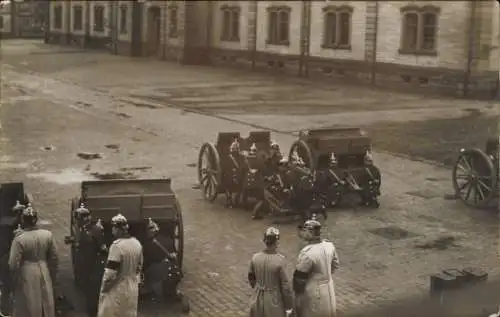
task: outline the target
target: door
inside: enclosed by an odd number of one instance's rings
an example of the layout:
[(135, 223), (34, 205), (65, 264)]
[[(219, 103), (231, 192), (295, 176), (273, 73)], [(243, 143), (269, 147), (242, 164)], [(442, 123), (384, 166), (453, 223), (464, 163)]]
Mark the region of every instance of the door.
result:
[(160, 46), (160, 27), (161, 11), (159, 7), (154, 6), (154, 7), (149, 8), (148, 13), (148, 19), (147, 23), (148, 27), (148, 56), (154, 56), (158, 54), (158, 50)]

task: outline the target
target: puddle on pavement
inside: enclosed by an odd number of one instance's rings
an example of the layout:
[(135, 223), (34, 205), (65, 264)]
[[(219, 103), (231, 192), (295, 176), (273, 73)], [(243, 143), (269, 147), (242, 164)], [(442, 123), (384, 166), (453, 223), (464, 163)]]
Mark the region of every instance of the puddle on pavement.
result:
[(438, 250), (440, 251), (450, 249), (448, 248), (458, 247), (457, 241), (456, 237), (452, 236), (442, 236), (444, 237), (439, 237), (430, 241), (429, 241), (415, 245), (415, 248), (419, 249), (428, 250)]
[(57, 172), (32, 173), (27, 175), (28, 177), (42, 179), (49, 182), (55, 183), (61, 185), (66, 185), (70, 184), (79, 183), (90, 180), (95, 180), (95, 178), (87, 174), (80, 170), (74, 169), (67, 169)]

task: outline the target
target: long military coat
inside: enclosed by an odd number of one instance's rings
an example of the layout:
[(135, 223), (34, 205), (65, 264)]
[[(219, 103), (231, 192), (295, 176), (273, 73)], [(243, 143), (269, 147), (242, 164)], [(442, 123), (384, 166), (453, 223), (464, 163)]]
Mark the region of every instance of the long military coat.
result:
[(304, 293), (296, 296), (297, 301), (296, 306), (298, 316), (303, 317), (336, 317), (336, 299), (332, 274), (339, 266), (339, 261), (335, 246), (331, 242), (325, 241), (321, 242), (307, 245), (301, 251), (299, 255), (296, 270), (309, 274)]
[(250, 317), (285, 317), (287, 309), (293, 308), (293, 293), (285, 271), (285, 258), (281, 254), (261, 252), (254, 254), (251, 260), (249, 272), (255, 274), (256, 280), (256, 284), (254, 288), (254, 293), (251, 300)]
[[(137, 317), (140, 276), (143, 263), (143, 253), (141, 244), (135, 237), (128, 237), (115, 240), (110, 247), (107, 262), (119, 263), (119, 268), (116, 270), (111, 269), (107, 266), (104, 273), (99, 300), (99, 306), (98, 317)], [(110, 290), (105, 291), (104, 285), (112, 281)]]
[(29, 228), (18, 234), (13, 240), (9, 258), (9, 267), (12, 273), (13, 281), (13, 317), (55, 317), (55, 313), (53, 283), (58, 267), (58, 258), (55, 243), (51, 232), (45, 229), (33, 228)]

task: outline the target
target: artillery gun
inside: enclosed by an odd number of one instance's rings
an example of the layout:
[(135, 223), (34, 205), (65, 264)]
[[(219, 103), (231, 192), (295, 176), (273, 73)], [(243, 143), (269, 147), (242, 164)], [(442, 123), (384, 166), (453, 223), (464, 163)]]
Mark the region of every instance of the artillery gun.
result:
[[(148, 235), (148, 227), (153, 221), (158, 227), (158, 233), (155, 238), (155, 244), (159, 245), (159, 254), (152, 254), (144, 252), (144, 263), (158, 263), (157, 256), (166, 269), (158, 271), (157, 281), (162, 281), (162, 294), (166, 300), (175, 299), (181, 301), (184, 312), (189, 311), (189, 304), (186, 298), (178, 291), (177, 287), (182, 277), (182, 269), (184, 249), (184, 238), (182, 212), (180, 204), (171, 186), (171, 179), (141, 179), (137, 180), (110, 180), (81, 182), (81, 195), (72, 199), (70, 207), (70, 235), (66, 237), (65, 242), (71, 246), (71, 256), (75, 281), (77, 285), (87, 276), (89, 268), (84, 268), (76, 263), (79, 253), (85, 251), (81, 249), (82, 226), (77, 215), (77, 210), (81, 205), (90, 211), (94, 224), (101, 228), (102, 236), (105, 245), (108, 249), (114, 239), (111, 232), (111, 218), (120, 213), (125, 216), (129, 223), (129, 232), (141, 242), (144, 251), (152, 239)], [(143, 270), (147, 270), (146, 264)]]
[(353, 192), (358, 193), (363, 205), (379, 208), (378, 198), (380, 194), (381, 176), (380, 170), (374, 165), (371, 150), (371, 139), (359, 128), (326, 128), (301, 131), (298, 139), (292, 144), (289, 154), (289, 161), (291, 165), (299, 166), (313, 171), (317, 190), (327, 206), (338, 206), (346, 193)]

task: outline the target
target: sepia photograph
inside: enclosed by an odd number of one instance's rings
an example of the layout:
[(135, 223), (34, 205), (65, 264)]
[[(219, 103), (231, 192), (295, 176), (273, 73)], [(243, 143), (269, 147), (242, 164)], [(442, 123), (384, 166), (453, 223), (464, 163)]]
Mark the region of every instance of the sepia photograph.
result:
[(0, 0), (0, 317), (500, 317), (500, 4), (499, 0), (441, 1), (358, 1), (324, 0), (302, 1)]

